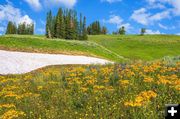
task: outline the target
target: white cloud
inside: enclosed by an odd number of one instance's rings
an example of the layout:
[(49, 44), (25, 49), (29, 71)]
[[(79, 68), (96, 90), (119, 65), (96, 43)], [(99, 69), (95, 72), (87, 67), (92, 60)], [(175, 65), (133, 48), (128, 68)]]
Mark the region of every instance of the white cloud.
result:
[(160, 23), (159, 22), (158, 26), (163, 29), (167, 30), (168, 29), (167, 26), (165, 26)]
[(151, 34), (149, 35), (156, 34), (162, 34), (159, 30), (155, 31), (153, 31), (149, 29), (147, 29), (145, 34)]
[(6, 4), (8, 5), (0, 5), (0, 22), (5, 21), (11, 21), (17, 23), (17, 24), (23, 22), (21, 21), (28, 23), (33, 22), (33, 20), (27, 15), (22, 15), (22, 14), (20, 10), (20, 9), (14, 7), (10, 4)]
[(170, 12), (169, 10), (163, 11), (159, 13), (157, 13), (153, 15), (152, 14), (147, 12), (147, 9), (143, 8), (141, 8), (139, 9), (134, 11), (132, 15), (131, 14), (131, 19), (132, 19), (137, 22), (144, 25), (148, 25), (152, 24), (157, 21), (161, 21), (161, 20), (166, 18), (170, 18)]
[(164, 5), (161, 3), (157, 2), (157, 0), (146, 0), (147, 3), (148, 1), (148, 7), (146, 8), (151, 9), (158, 9), (156, 8), (161, 9), (167, 8), (164, 6), (166, 5)]
[(180, 35), (180, 33), (177, 33), (177, 35)]
[(139, 23), (144, 25), (148, 25), (148, 19), (150, 16), (150, 14), (145, 12), (148, 11), (144, 8), (140, 8), (142, 9), (135, 10), (131, 16), (131, 20), (132, 19)]
[(41, 9), (42, 7), (39, 0), (23, 0), (26, 2), (30, 5), (30, 7), (37, 11)]
[(104, 23), (107, 23), (116, 25), (117, 29), (118, 29), (123, 26), (125, 27), (127, 31), (128, 31), (133, 28), (132, 27), (129, 23), (125, 23), (122, 21), (124, 21), (120, 16), (114, 15), (110, 15), (110, 18), (107, 20), (103, 20)]
[(159, 21), (165, 18), (170, 18), (170, 11), (168, 10), (158, 13), (155, 13), (157, 14), (150, 16), (149, 20), (152, 21)]
[(46, 6), (56, 5), (57, 7), (57, 5), (64, 6), (70, 8), (74, 6), (77, 2), (77, 0), (45, 0), (44, 2)]
[(121, 2), (123, 0), (101, 0), (101, 2), (105, 2), (112, 3), (117, 2)]
[(170, 2), (174, 7), (174, 11), (173, 9), (174, 14), (179, 16), (180, 14), (180, 0), (171, 0)]
[(112, 24), (118, 25), (122, 23), (123, 21), (123, 19), (119, 16), (115, 15), (111, 15), (109, 20), (103, 20), (106, 22)]
[(26, 24), (30, 24), (34, 22), (28, 15), (24, 15), (26, 16), (21, 17), (18, 22), (19, 23), (24, 23), (25, 21)]
[(11, 21), (17, 22), (21, 17), (21, 12), (18, 8), (14, 8), (12, 5), (8, 4), (6, 5), (0, 5), (0, 21), (6, 20)]
[(132, 26), (128, 23), (124, 23), (126, 24), (122, 24), (116, 27), (121, 28), (123, 25), (128, 32), (131, 28), (132, 30)]
[(165, 5), (158, 3), (157, 4), (153, 4), (149, 6), (148, 5), (148, 9), (165, 9), (166, 8)]
[(145, 0), (150, 4), (154, 4), (156, 1), (157, 0)]
[[(161, 20), (173, 17), (173, 15), (176, 16), (180, 16), (180, 0), (146, 0), (146, 1), (148, 4), (149, 5), (145, 7), (147, 8), (141, 8), (137, 10), (134, 11), (130, 18), (137, 22), (138, 23), (142, 24), (143, 25), (151, 25), (158, 21), (162, 21)], [(161, 11), (156, 13), (152, 13), (152, 12), (148, 10), (152, 9), (156, 9), (159, 8), (164, 9)], [(159, 26), (160, 27), (164, 29), (168, 29), (163, 26), (158, 24)], [(166, 8), (166, 7), (168, 5), (172, 7)]]
[(29, 4), (30, 7), (34, 10), (38, 11), (42, 9), (43, 7), (47, 7), (58, 6), (59, 7), (60, 6), (64, 6), (68, 8), (72, 8), (77, 2), (77, 0), (24, 0), (25, 2)]
[(172, 11), (174, 14), (175, 15), (179, 16), (180, 14), (180, 0), (146, 0), (149, 4), (150, 6), (154, 6), (152, 5), (156, 6), (157, 4), (161, 4), (163, 6), (166, 4), (168, 4), (172, 6), (173, 7)]

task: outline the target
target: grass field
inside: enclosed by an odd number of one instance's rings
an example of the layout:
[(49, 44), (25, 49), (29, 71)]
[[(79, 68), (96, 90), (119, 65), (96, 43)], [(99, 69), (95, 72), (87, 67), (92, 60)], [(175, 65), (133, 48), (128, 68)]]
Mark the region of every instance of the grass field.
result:
[(11, 117), (21, 119), (25, 118), (29, 119), (85, 119), (125, 119), (162, 119), (164, 115), (165, 104), (169, 103), (176, 104), (180, 103), (179, 94), (180, 96), (180, 60), (171, 64), (162, 61), (151, 63), (139, 63), (127, 65), (123, 64), (119, 65), (110, 65), (102, 66), (86, 65), (82, 66), (78, 65), (66, 66), (54, 66), (41, 69), (25, 75), (18, 75), (0, 76), (0, 118), (4, 119), (8, 119)]
[(94, 56), (120, 62), (125, 61), (131, 61), (136, 60), (149, 61), (151, 60), (160, 59), (165, 56), (176, 56), (180, 54), (180, 36), (162, 35), (149, 35), (145, 36), (131, 35), (124, 36), (114, 35), (105, 35), (89, 36), (89, 40), (87, 41), (82, 41), (55, 39), (46, 39), (45, 37), (41, 36), (25, 36), (11, 35), (7, 35), (9, 36), (4, 36), (0, 37), (0, 49), (12, 50), (21, 51), (37, 52), (52, 53), (61, 53), (65, 54), (82, 55)]

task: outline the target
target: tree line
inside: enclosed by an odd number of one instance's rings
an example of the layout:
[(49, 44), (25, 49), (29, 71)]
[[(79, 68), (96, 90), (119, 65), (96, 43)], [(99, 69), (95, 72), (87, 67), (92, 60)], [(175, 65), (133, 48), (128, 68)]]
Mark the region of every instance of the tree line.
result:
[(13, 34), (28, 35), (33, 35), (34, 33), (34, 24), (33, 23), (29, 24), (26, 23), (26, 22), (18, 24), (18, 26), (14, 23), (11, 21), (9, 21), (7, 26), (6, 33), (7, 34)]
[(106, 27), (104, 26), (101, 27), (100, 22), (98, 21), (96, 21), (94, 22), (87, 27), (88, 36), (89, 35), (94, 35), (107, 34), (107, 32), (108, 32)]
[(67, 9), (64, 10), (61, 8), (60, 7), (56, 16), (53, 16), (51, 11), (50, 10), (47, 14), (46, 23), (46, 37), (49, 38), (54, 38), (71, 39), (86, 40), (88, 39), (87, 34), (86, 21), (86, 17), (81, 14), (79, 19), (78, 21), (77, 12), (75, 10)]
[[(117, 34), (124, 35), (126, 34), (126, 30), (124, 26), (120, 27), (118, 31), (112, 32), (113, 35), (119, 35)], [(140, 35), (145, 35), (146, 31), (146, 28), (141, 28), (140, 33)]]
[(117, 35), (117, 34), (124, 35), (126, 34), (126, 30), (124, 26), (123, 26), (121, 27), (120, 27), (118, 31), (113, 32), (112, 34)]
[[(99, 21), (95, 21), (91, 23), (87, 28), (86, 25), (86, 17), (81, 14), (80, 14), (78, 18), (77, 11), (69, 9), (65, 9), (59, 8), (59, 9), (56, 15), (54, 17), (53, 15), (51, 11), (50, 10), (47, 14), (46, 21), (46, 32), (45, 34), (47, 38), (55, 38), (68, 39), (83, 40), (87, 40), (88, 38), (87, 34), (88, 35), (97, 35), (106, 34), (108, 33), (108, 29), (104, 26), (101, 26), (100, 22)], [(11, 21), (9, 21), (7, 27), (6, 34), (17, 34), (30, 35), (34, 34), (34, 23), (28, 24), (25, 22), (17, 25)], [(122, 27), (120, 27), (118, 31), (113, 32), (112, 34), (116, 34), (125, 35), (126, 33), (126, 29), (123, 25)], [(146, 33), (146, 29), (144, 28), (142, 28), (140, 32), (140, 35), (144, 35)]]

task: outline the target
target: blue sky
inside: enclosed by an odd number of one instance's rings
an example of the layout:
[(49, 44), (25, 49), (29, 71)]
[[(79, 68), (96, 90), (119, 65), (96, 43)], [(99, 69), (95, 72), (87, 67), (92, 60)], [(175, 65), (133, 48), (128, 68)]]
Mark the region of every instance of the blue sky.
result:
[(100, 20), (101, 24), (107, 26), (109, 33), (117, 30), (122, 26), (126, 26), (127, 33), (132, 34), (140, 33), (140, 28), (146, 28), (148, 34), (176, 34), (180, 35), (180, 0), (0, 0), (0, 34), (4, 34), (7, 26), (7, 21), (13, 21), (17, 23), (25, 22), (29, 23), (34, 22), (35, 24), (35, 34), (44, 34), (45, 26), (46, 13), (50, 10), (52, 10), (54, 15), (56, 14), (59, 7), (75, 9), (78, 13), (81, 13), (87, 17), (87, 26), (91, 23), (96, 20)]

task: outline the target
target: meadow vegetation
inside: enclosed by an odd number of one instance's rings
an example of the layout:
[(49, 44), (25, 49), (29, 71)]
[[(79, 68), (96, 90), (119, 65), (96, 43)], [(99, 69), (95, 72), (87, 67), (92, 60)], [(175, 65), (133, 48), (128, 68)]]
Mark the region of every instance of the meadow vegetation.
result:
[(83, 55), (99, 57), (118, 62), (131, 61), (137, 60), (148, 61), (159, 59), (160, 59), (165, 56), (176, 56), (180, 54), (180, 49), (179, 51), (180, 43), (180, 36), (166, 35), (147, 35), (143, 36), (135, 35), (94, 35), (90, 35), (87, 41), (68, 40), (58, 39), (46, 39), (45, 37), (41, 36), (15, 35), (7, 35), (5, 36), (1, 36), (0, 39), (0, 48), (3, 49), (7, 50), (26, 51), (30, 52), (53, 53), (59, 53), (77, 55)]
[[(122, 36), (116, 35), (98, 35), (88, 36), (89, 40), (85, 41), (54, 39), (48, 39), (42, 36), (14, 35), (6, 35), (0, 37), (0, 49), (31, 52), (52, 53), (59, 53), (75, 55), (85, 55), (103, 58), (121, 63), (107, 65), (78, 65), (56, 66), (47, 67), (24, 75), (14, 75), (0, 76), (0, 118), (3, 119), (25, 118), (36, 119), (75, 119), (73, 118), (82, 119), (86, 118), (93, 119), (115, 119), (119, 118), (126, 119), (142, 119), (149, 118), (158, 119), (164, 117), (164, 108), (165, 104), (170, 103), (175, 104), (180, 102), (180, 59), (179, 55), (180, 53), (180, 36), (160, 35), (144, 35), (146, 36), (130, 35)], [(172, 59), (171, 56), (177, 56)], [(157, 60), (163, 58), (163, 60)]]
[(72, 119), (76, 118), (79, 119), (110, 119), (108, 118), (115, 119), (119, 118), (128, 119), (143, 119), (148, 118), (159, 119), (164, 117), (164, 106), (168, 103), (179, 103), (180, 101), (179, 94), (180, 96), (180, 57), (174, 58), (165, 58), (165, 60), (158, 61), (151, 63), (120, 64), (99, 66), (97, 65), (82, 65), (54, 66), (49, 67), (35, 71), (34, 72), (22, 75), (16, 75), (0, 76), (0, 118), (5, 119), (17, 118), (44, 119)]

